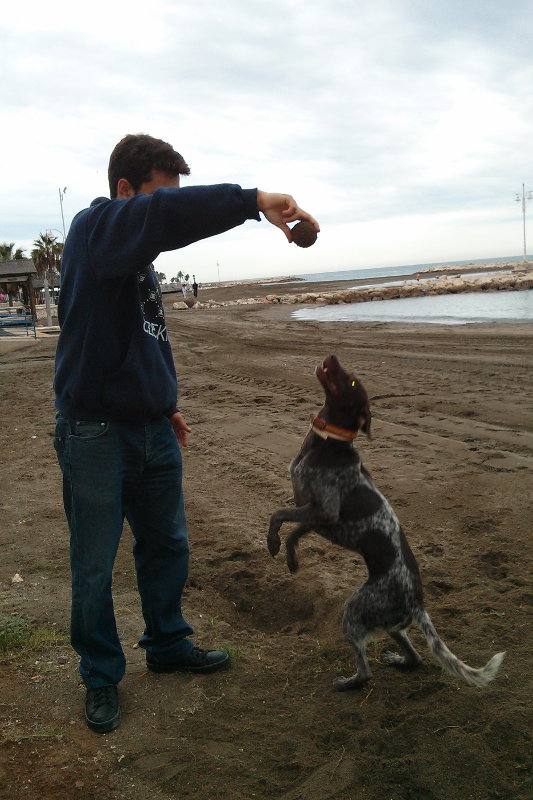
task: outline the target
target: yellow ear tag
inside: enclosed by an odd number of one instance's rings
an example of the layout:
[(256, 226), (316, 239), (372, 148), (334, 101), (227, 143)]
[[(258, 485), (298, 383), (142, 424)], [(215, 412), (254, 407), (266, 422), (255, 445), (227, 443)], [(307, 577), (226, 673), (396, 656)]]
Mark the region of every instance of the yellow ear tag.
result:
[(355, 380), (351, 382), (351, 386), (354, 387), (355, 387), (357, 383)]

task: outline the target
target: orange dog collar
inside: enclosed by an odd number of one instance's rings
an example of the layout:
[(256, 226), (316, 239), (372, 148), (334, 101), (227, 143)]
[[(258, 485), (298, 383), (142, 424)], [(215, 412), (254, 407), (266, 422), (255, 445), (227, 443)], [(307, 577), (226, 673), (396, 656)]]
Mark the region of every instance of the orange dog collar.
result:
[(358, 430), (353, 430), (347, 429), (327, 423), (319, 417), (311, 417), (311, 426), (313, 431), (324, 439), (331, 438), (343, 441), (352, 441), (358, 436)]

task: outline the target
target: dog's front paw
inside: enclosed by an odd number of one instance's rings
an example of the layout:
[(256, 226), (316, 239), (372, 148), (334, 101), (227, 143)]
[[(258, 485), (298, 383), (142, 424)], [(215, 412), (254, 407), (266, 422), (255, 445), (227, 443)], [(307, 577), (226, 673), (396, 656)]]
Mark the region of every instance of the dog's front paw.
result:
[(279, 552), (281, 545), (281, 540), (279, 534), (275, 531), (270, 531), (267, 537), (267, 545), (271, 556), (276, 556)]

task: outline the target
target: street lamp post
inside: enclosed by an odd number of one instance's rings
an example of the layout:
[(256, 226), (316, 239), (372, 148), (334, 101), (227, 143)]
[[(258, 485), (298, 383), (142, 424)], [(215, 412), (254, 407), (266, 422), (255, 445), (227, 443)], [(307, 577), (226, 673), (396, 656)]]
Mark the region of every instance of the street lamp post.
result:
[(532, 200), (533, 198), (532, 192), (530, 191), (526, 194), (525, 188), (525, 184), (523, 182), (522, 187), (522, 191), (521, 196), (518, 192), (514, 201), (522, 203), (523, 227), (523, 237), (524, 259), (524, 263), (527, 264), (528, 262), (527, 256), (526, 233), (526, 200)]
[(62, 188), (64, 189), (58, 188), (61, 211), (62, 220), (63, 234), (63, 241), (66, 238), (65, 225), (63, 209), (63, 198), (67, 190), (67, 187)]

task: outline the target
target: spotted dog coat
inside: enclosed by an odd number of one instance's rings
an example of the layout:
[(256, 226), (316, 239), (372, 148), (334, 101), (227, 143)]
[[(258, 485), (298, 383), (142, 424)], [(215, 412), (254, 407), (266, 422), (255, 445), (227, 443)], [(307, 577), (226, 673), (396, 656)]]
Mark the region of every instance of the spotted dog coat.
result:
[(331, 355), (314, 371), (325, 392), (325, 404), (313, 422), (300, 451), (290, 466), (296, 507), (277, 510), (271, 517), (267, 542), (270, 553), (275, 557), (281, 546), (279, 531), (283, 523), (290, 521), (299, 523), (286, 539), (287, 564), (292, 573), (298, 569), (296, 547), (300, 538), (312, 531), (341, 546), (357, 552), (364, 558), (368, 571), (368, 580), (346, 603), (343, 619), (343, 631), (356, 653), (357, 671), (351, 678), (339, 678), (334, 685), (339, 690), (355, 688), (369, 680), (371, 673), (366, 654), (366, 641), (378, 633), (387, 632), (400, 648), (401, 653), (385, 653), (386, 661), (398, 667), (415, 667), (422, 661), (406, 634), (413, 620), (420, 628), (432, 653), (447, 671), (475, 686), (483, 686), (495, 678), (505, 654), (499, 652), (483, 668), (475, 669), (461, 662), (442, 642), (424, 608), (421, 578), (417, 564), (394, 510), (375, 485), (353, 445), (353, 440), (360, 430), (370, 438), (371, 415), (367, 393), (358, 378), (342, 368), (337, 358)]

